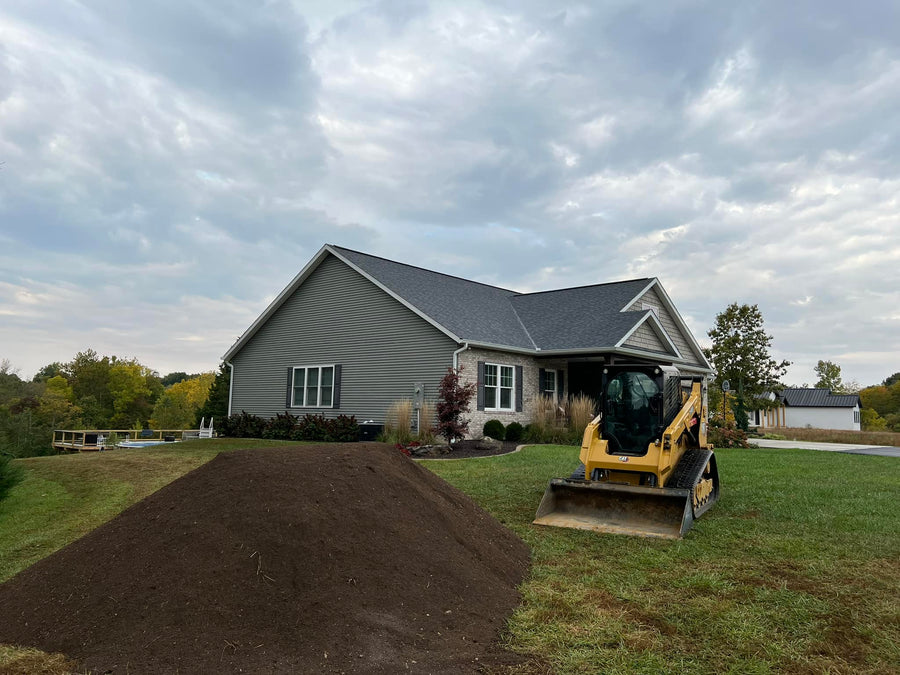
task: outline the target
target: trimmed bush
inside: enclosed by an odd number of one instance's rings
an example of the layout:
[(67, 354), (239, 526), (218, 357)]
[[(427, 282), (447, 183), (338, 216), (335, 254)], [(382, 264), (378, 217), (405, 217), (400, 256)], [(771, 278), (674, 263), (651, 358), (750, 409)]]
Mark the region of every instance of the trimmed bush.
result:
[(326, 440), (330, 435), (330, 421), (321, 414), (308, 414), (299, 419), (291, 435), (291, 440), (310, 441), (321, 441)]
[(268, 420), (263, 431), (263, 438), (271, 439), (286, 440), (292, 439), (292, 433), (297, 423), (297, 418), (289, 413), (282, 414), (278, 413), (276, 417)]
[(240, 415), (233, 415), (223, 419), (219, 428), (220, 434), (228, 437), (251, 438), (263, 438), (285, 440), (339, 442), (354, 442), (359, 440), (360, 428), (354, 416), (339, 415), (334, 419), (325, 418), (322, 414), (306, 415), (299, 419), (289, 413), (279, 414), (274, 418), (268, 420), (242, 411)]
[(483, 427), (483, 435), (493, 439), (502, 441), (505, 437), (505, 428), (502, 422), (496, 419), (491, 419), (486, 422)]
[(717, 426), (710, 424), (708, 432), (708, 441), (714, 448), (750, 448), (747, 435), (744, 431), (732, 423), (729, 422), (726, 426)]
[(522, 439), (524, 435), (524, 427), (519, 422), (513, 421), (506, 427), (505, 434), (505, 440), (514, 442)]
[(220, 422), (219, 433), (225, 436), (240, 438), (262, 438), (268, 422), (263, 418), (242, 411), (240, 414), (234, 414), (225, 418)]
[(355, 416), (347, 416), (342, 414), (333, 420), (330, 431), (331, 439), (336, 442), (357, 442), (360, 438), (360, 429)]

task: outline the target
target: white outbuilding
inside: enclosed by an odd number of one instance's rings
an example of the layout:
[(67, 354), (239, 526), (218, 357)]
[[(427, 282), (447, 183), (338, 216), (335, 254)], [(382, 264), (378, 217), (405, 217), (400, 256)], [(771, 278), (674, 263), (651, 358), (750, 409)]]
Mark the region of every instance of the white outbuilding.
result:
[(762, 428), (813, 428), (837, 430), (860, 430), (860, 411), (861, 403), (858, 394), (835, 394), (829, 389), (803, 388), (787, 388), (776, 394), (776, 400), (781, 406), (765, 411), (755, 411), (751, 416), (751, 423)]

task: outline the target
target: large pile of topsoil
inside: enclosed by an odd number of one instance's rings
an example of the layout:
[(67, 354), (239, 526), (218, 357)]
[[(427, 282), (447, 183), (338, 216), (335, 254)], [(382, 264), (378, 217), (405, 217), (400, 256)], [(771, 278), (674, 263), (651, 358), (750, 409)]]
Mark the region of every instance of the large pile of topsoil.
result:
[(65, 653), (92, 672), (135, 673), (266, 672), (445, 673), (473, 672), (487, 661), (506, 660), (493, 643), (517, 601), (516, 587), (528, 567), (527, 546), (463, 494), (387, 445), (357, 444), (262, 449), (224, 454), (141, 501), (100, 528), (0, 585), (0, 642)]

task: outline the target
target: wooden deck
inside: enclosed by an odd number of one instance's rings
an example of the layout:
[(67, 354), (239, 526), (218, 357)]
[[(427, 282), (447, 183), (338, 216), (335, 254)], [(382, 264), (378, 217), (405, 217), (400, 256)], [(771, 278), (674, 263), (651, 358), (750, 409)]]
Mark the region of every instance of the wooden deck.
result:
[(156, 441), (163, 442), (168, 436), (179, 441), (197, 434), (197, 430), (146, 430), (142, 431), (128, 430), (110, 430), (54, 430), (52, 446), (55, 450), (63, 452), (89, 452), (113, 449), (117, 445), (108, 443), (114, 433), (119, 442), (130, 441)]

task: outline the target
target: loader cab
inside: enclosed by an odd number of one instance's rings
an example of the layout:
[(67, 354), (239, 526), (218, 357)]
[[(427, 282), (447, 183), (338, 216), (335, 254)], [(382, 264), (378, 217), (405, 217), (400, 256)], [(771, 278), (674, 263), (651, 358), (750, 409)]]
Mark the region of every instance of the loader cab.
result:
[[(675, 368), (642, 364), (603, 367), (601, 386), (602, 437), (608, 441), (608, 453), (612, 455), (643, 456), (647, 454), (649, 445), (661, 438), (673, 405), (680, 405), (680, 379)], [(674, 397), (672, 390), (675, 386)]]

